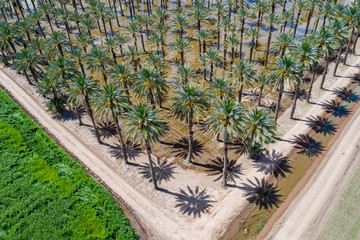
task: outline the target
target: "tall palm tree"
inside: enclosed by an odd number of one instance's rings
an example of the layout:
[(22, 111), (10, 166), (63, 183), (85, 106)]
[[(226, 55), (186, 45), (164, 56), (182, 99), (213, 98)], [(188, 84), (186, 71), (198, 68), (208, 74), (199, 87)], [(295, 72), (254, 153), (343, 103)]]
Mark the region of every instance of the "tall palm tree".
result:
[(133, 138), (139, 140), (141, 144), (144, 144), (146, 148), (149, 162), (150, 172), (155, 189), (158, 190), (157, 180), (154, 173), (153, 164), (151, 157), (151, 146), (152, 142), (157, 142), (162, 137), (166, 134), (168, 128), (168, 124), (167, 120), (163, 117), (159, 116), (159, 111), (155, 109), (151, 106), (148, 106), (144, 103), (139, 103), (133, 107), (131, 111), (127, 113), (126, 118), (127, 122), (126, 124), (127, 134)]
[(84, 74), (81, 74), (76, 77), (71, 80), (73, 81), (69, 84), (71, 88), (68, 88), (69, 100), (71, 102), (75, 102), (78, 107), (79, 102), (83, 102), (91, 119), (95, 132), (96, 137), (98, 142), (102, 144), (100, 137), (95, 121), (90, 103), (91, 98), (95, 96), (98, 90), (98, 82), (97, 80), (93, 80), (92, 77), (88, 77)]
[(46, 3), (41, 3), (39, 6), (39, 11), (43, 13), (46, 17), (46, 18), (51, 30), (51, 32), (55, 32), (54, 31), (53, 27), (51, 23), (52, 12), (51, 5), (45, 4)]
[(129, 107), (130, 103), (128, 95), (124, 95), (124, 90), (120, 89), (118, 84), (116, 82), (112, 82), (100, 88), (97, 93), (93, 101), (96, 113), (100, 115), (100, 119), (104, 117), (104, 118), (111, 119), (115, 122), (122, 151), (123, 156), (125, 163), (128, 163), (128, 160), (125, 143), (122, 133), (122, 129), (120, 127), (119, 120), (119, 116), (126, 112)]
[(344, 13), (345, 19), (351, 29), (352, 29), (351, 34), (349, 38), (345, 53), (344, 60), (344, 64), (346, 64), (347, 58), (352, 40), (355, 32), (356, 26), (356, 25), (358, 22), (360, 17), (359, 8), (358, 6), (350, 6), (346, 8)]
[(230, 64), (233, 65), (234, 61), (235, 53), (235, 49), (238, 45), (240, 42), (240, 40), (237, 35), (233, 33), (234, 34), (231, 34), (227, 39), (227, 43), (229, 47), (230, 45), (231, 51), (231, 59)]
[(135, 48), (138, 49), (137, 44), (137, 35), (140, 30), (140, 28), (138, 24), (134, 21), (130, 21), (127, 26), (127, 32), (132, 36)]
[(68, 20), (70, 17), (69, 12), (62, 8), (60, 8), (56, 10), (57, 19), (60, 19), (61, 21), (65, 26), (69, 42), (70, 46), (72, 45), (71, 32)]
[(95, 46), (97, 47), (92, 48), (91, 50), (85, 59), (86, 64), (88, 65), (88, 69), (93, 73), (95, 71), (100, 71), (102, 74), (106, 85), (107, 83), (107, 77), (106, 72), (107, 66), (111, 64), (111, 60), (110, 55), (107, 50), (103, 47)]
[(93, 18), (90, 14), (84, 14), (81, 19), (81, 27), (86, 31), (90, 38), (92, 38), (91, 30), (95, 28), (95, 26)]
[(82, 49), (83, 49), (84, 53), (88, 52), (87, 51), (87, 46), (88, 48), (89, 44), (93, 44), (93, 39), (91, 37), (84, 34), (81, 34), (77, 35), (77, 36), (74, 41), (76, 47), (78, 47)]
[(236, 83), (238, 91), (238, 102), (240, 103), (242, 100), (242, 94), (245, 83), (248, 86), (251, 81), (252, 80), (255, 73), (255, 69), (252, 63), (247, 60), (242, 60), (244, 61), (236, 62), (231, 68), (231, 73), (232, 77), (236, 79)]
[(305, 31), (304, 35), (306, 36), (308, 32), (310, 25), (311, 20), (314, 14), (315, 9), (317, 5), (318, 5), (320, 1), (318, 0), (307, 0), (307, 8), (309, 11), (307, 18), (307, 22), (306, 24)]
[(197, 78), (197, 76), (196, 72), (194, 68), (186, 64), (183, 66), (181, 65), (177, 67), (177, 69), (175, 73), (175, 80), (179, 82), (181, 82), (182, 85), (185, 85), (189, 83), (191, 79)]
[(236, 103), (235, 101), (228, 99), (223, 100), (219, 102), (215, 105), (210, 113), (209, 117), (207, 118), (207, 122), (210, 129), (216, 134), (224, 133), (224, 157), (223, 176), (222, 185), (226, 186), (228, 178), (227, 176), (228, 166), (228, 147), (229, 141), (233, 142), (235, 133), (241, 133), (244, 126), (244, 112), (241, 108), (241, 105)]
[(76, 48), (72, 50), (69, 55), (71, 59), (75, 61), (78, 65), (78, 66), (80, 69), (83, 75), (84, 73), (85, 75), (85, 69), (83, 63), (85, 57), (81, 49), (80, 48)]
[(195, 5), (193, 6), (195, 6), (192, 10), (190, 15), (192, 19), (195, 23), (198, 31), (202, 30), (201, 29), (201, 25), (204, 20), (208, 17), (209, 13), (209, 11), (205, 8), (202, 6), (203, 7), (198, 7)]
[(226, 10), (226, 5), (221, 1), (217, 0), (214, 6), (215, 10), (216, 8), (217, 16), (217, 27), (216, 25), (217, 31), (217, 50), (221, 49), (220, 48), (220, 42), (221, 24), (221, 20), (223, 12)]
[(333, 74), (333, 76), (335, 76), (340, 60), (341, 52), (342, 54), (343, 44), (346, 42), (348, 33), (349, 32), (349, 28), (346, 22), (339, 20), (335, 20), (330, 23), (330, 28), (333, 32), (336, 38), (338, 39), (339, 43), (339, 50), (336, 63)]
[(270, 13), (266, 18), (266, 20), (269, 26), (269, 30), (268, 35), (266, 48), (265, 53), (265, 59), (264, 66), (266, 69), (268, 62), (269, 50), (270, 48), (272, 35), (273, 27), (275, 24), (279, 23), (279, 16), (274, 13)]
[(322, 27), (315, 37), (317, 46), (319, 49), (320, 53), (325, 60), (325, 67), (322, 78), (320, 86), (321, 90), (322, 89), (325, 81), (329, 63), (330, 62), (330, 58), (333, 54), (336, 48), (338, 43), (338, 39), (335, 36), (331, 29), (327, 27)]
[(256, 75), (254, 79), (256, 83), (258, 83), (260, 85), (260, 89), (258, 99), (258, 106), (261, 106), (261, 102), (263, 93), (263, 91), (266, 85), (268, 85), (271, 79), (269, 73), (265, 71), (266, 72), (261, 72), (257, 75)]
[(280, 106), (283, 93), (285, 84), (287, 82), (293, 89), (301, 80), (300, 76), (301, 72), (301, 66), (299, 62), (295, 57), (286, 55), (283, 57), (278, 59), (278, 60), (274, 65), (274, 66), (271, 70), (273, 71), (272, 82), (273, 84), (279, 88), (279, 93), (276, 107), (275, 118), (275, 122), (277, 121), (279, 114)]
[(125, 89), (127, 95), (130, 95), (129, 91), (131, 84), (132, 86), (133, 81), (136, 77), (136, 75), (132, 72), (132, 68), (129, 64), (123, 63), (121, 63), (114, 66), (113, 67), (109, 72), (109, 76), (111, 81), (116, 82), (124, 89)]
[(251, 39), (250, 46), (249, 61), (252, 62), (253, 58), (253, 52), (255, 45), (255, 39), (259, 37), (260, 36), (260, 32), (258, 28), (256, 27), (251, 27), (251, 28), (245, 31), (245, 34)]
[(136, 73), (137, 71), (137, 67), (138, 65), (141, 69), (140, 58), (140, 53), (136, 47), (128, 45), (128, 49), (127, 50), (124, 54), (125, 55), (125, 59), (129, 61), (133, 64), (134, 70)]
[(253, 156), (253, 150), (256, 144), (262, 144), (266, 138), (273, 138), (276, 134), (276, 124), (264, 109), (255, 108), (246, 113), (244, 120), (245, 125), (244, 127), (245, 135), (248, 140), (249, 144), (249, 155), (251, 159)]
[(293, 34), (295, 37), (297, 30), (297, 29), (299, 22), (302, 11), (306, 9), (308, 3), (307, 0), (297, 0), (296, 2), (295, 0), (294, 6), (297, 11), (298, 11), (297, 14), (294, 30)]
[(7, 49), (11, 48), (15, 54), (17, 53), (15, 45), (15, 37), (16, 35), (14, 29), (8, 24), (2, 24), (4, 25), (0, 26), (0, 46), (1, 46), (6, 49)]
[(67, 82), (71, 79), (78, 74), (77, 68), (75, 63), (71, 60), (69, 58), (65, 58), (61, 56), (57, 58), (54, 61), (49, 64), (48, 69), (47, 76), (48, 74), (49, 78), (53, 78), (57, 79), (62, 83), (66, 85), (68, 84)]
[(56, 31), (53, 31), (53, 32), (49, 34), (49, 44), (54, 47), (58, 49), (58, 50), (62, 57), (63, 55), (64, 57), (64, 46), (65, 48), (68, 44), (68, 43), (64, 34), (64, 33)]
[(245, 8), (241, 8), (238, 12), (237, 15), (240, 20), (241, 24), (240, 33), (240, 41), (239, 58), (242, 59), (243, 40), (243, 36), (245, 31), (245, 20), (246, 18), (249, 14), (249, 9), (244, 7)]
[(278, 52), (280, 54), (280, 58), (281, 58), (285, 55), (286, 51), (287, 50), (291, 50), (294, 48), (295, 44), (295, 39), (293, 35), (291, 34), (285, 33), (283, 33), (279, 35), (273, 45), (273, 50)]
[(180, 55), (181, 59), (181, 65), (184, 65), (185, 63), (184, 51), (189, 48), (189, 41), (184, 38), (177, 38), (174, 43), (171, 44), (173, 49), (177, 51)]
[[(210, 82), (211, 82), (213, 77), (214, 71), (214, 66), (221, 64), (221, 58), (218, 50), (208, 49), (203, 55), (201, 59), (205, 64), (206, 65), (210, 66)], [(204, 69), (204, 80), (206, 80), (206, 69)]]
[(124, 44), (128, 42), (129, 39), (128, 38), (125, 34), (119, 33), (115, 35), (115, 40), (116, 38), (117, 44), (118, 44), (120, 48), (120, 53), (122, 57), (123, 55), (123, 48)]
[(155, 100), (157, 99), (159, 107), (161, 107), (161, 102), (162, 100), (165, 96), (169, 88), (164, 79), (160, 74), (161, 73), (157, 70), (152, 68), (142, 68), (137, 79), (136, 80), (133, 85), (133, 89), (136, 94), (137, 97), (145, 97), (150, 104), (155, 107)]
[(37, 81), (38, 83), (38, 74), (36, 70), (41, 70), (40, 66), (42, 62), (40, 56), (37, 55), (34, 50), (28, 49), (23, 49), (17, 53), (14, 61), (14, 65), (17, 70), (18, 71), (24, 73), (28, 82), (32, 85), (32, 83), (28, 75), (28, 72), (31, 72), (32, 75), (36, 83)]
[(173, 23), (174, 28), (177, 32), (179, 34), (179, 38), (183, 38), (184, 32), (184, 30), (187, 26), (188, 28), (188, 19), (183, 15), (176, 15), (174, 21), (174, 25)]
[(235, 99), (235, 92), (231, 80), (227, 78), (219, 77), (221, 78), (216, 78), (211, 82), (209, 84), (209, 88), (206, 89), (209, 93), (211, 102), (215, 102), (219, 100), (221, 101), (225, 99)]
[(234, 24), (229, 17), (225, 17), (222, 21), (221, 23), (221, 27), (222, 27), (224, 32), (223, 35), (223, 41), (224, 51), (223, 49), (224, 57), (223, 61), (224, 67), (225, 70), (227, 64), (226, 62), (227, 46), (227, 35), (229, 30), (232, 29), (233, 29)]
[(165, 61), (160, 55), (155, 52), (152, 52), (154, 53), (148, 55), (145, 59), (145, 61), (144, 65), (149, 68), (153, 68), (158, 71), (159, 71), (161, 76), (164, 76), (168, 67), (166, 62)]
[(115, 66), (117, 63), (116, 51), (117, 45), (118, 47), (117, 41), (115, 37), (110, 37), (105, 40), (105, 45), (108, 50), (112, 55), (112, 56)]
[(204, 114), (209, 107), (207, 96), (199, 88), (194, 86), (190, 84), (181, 86), (180, 91), (175, 92), (175, 97), (172, 98), (173, 101), (171, 107), (171, 111), (173, 115), (181, 120), (187, 119), (188, 129), (188, 163), (192, 163), (193, 155), (193, 118), (197, 121), (199, 120), (199, 116)]

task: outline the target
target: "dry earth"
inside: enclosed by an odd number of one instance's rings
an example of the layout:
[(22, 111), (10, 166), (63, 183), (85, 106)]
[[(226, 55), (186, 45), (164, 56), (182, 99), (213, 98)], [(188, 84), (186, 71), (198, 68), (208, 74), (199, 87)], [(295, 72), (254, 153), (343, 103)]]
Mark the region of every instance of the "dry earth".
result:
[[(210, 177), (206, 174), (197, 172), (172, 165), (171, 176), (161, 182), (160, 187), (164, 190), (156, 192), (152, 188), (152, 184), (143, 178), (141, 171), (147, 161), (145, 156), (137, 153), (132, 160), (133, 165), (125, 165), (110, 154), (111, 147), (97, 144), (95, 139), (87, 126), (78, 127), (76, 119), (64, 119), (60, 122), (45, 111), (44, 99), (39, 98), (35, 90), (27, 85), (25, 80), (8, 69), (3, 69), (0, 73), (0, 83), (22, 106), (50, 135), (54, 136), (61, 145), (94, 173), (128, 204), (139, 220), (141, 225), (145, 228), (149, 239), (217, 239), (226, 229), (231, 220), (235, 217), (247, 203), (243, 191), (239, 187), (247, 178), (253, 180), (255, 176), (260, 179), (266, 176), (251, 164), (253, 162), (243, 157), (236, 162), (241, 163), (243, 176), (230, 187), (223, 189), (218, 182), (213, 181), (216, 177)], [(350, 56), (351, 66), (340, 66), (338, 73), (345, 77), (329, 77), (325, 85), (326, 89), (332, 89), (344, 87), (349, 83), (351, 75), (359, 71), (360, 58), (356, 56)], [(279, 129), (283, 140), (288, 140), (301, 133), (305, 133), (310, 130), (304, 121), (289, 120), (289, 108), (279, 119)], [(299, 102), (296, 115), (297, 118), (305, 118), (321, 114), (323, 110), (320, 105)], [(313, 102), (320, 103), (335, 98), (334, 92), (318, 90), (319, 80), (314, 84)], [(278, 141), (277, 143), (269, 145), (268, 149), (287, 155), (294, 146), (288, 141)], [(206, 212), (200, 206), (206, 202), (212, 205)], [(202, 190), (206, 190), (206, 194), (200, 195)], [(167, 159), (169, 165), (174, 159)], [(193, 213), (198, 211), (199, 213), (195, 218)], [(330, 67), (330, 74), (332, 72), (333, 63)], [(183, 208), (176, 207), (180, 203)], [(192, 191), (187, 192), (188, 186)], [(200, 192), (195, 192), (198, 187)], [(85, 119), (85, 123), (91, 123)], [(181, 193), (180, 189), (186, 191)]]

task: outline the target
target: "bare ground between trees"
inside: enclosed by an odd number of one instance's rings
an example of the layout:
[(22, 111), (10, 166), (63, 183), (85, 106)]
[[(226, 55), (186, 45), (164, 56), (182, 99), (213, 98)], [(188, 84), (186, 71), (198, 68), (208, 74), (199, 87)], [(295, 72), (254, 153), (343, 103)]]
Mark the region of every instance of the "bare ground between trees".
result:
[[(236, 217), (243, 207), (248, 204), (243, 190), (238, 187), (247, 179), (261, 178), (265, 177), (264, 173), (260, 172), (253, 166), (253, 162), (244, 157), (237, 160), (237, 164), (241, 164), (241, 178), (235, 178), (234, 185), (223, 190), (219, 182), (213, 182), (218, 176), (209, 176), (205, 173), (197, 172), (172, 165), (174, 158), (160, 160), (160, 164), (165, 164), (166, 171), (160, 185), (162, 191), (157, 192), (153, 190), (151, 184), (146, 177), (146, 157), (140, 153), (133, 154), (132, 165), (126, 165), (111, 154), (111, 150), (117, 148), (113, 141), (109, 146), (99, 145), (87, 126), (78, 127), (76, 119), (60, 119), (61, 123), (45, 112), (44, 99), (39, 98), (33, 88), (29, 87), (22, 78), (5, 70), (0, 72), (0, 83), (22, 106), (50, 135), (54, 136), (63, 147), (80, 161), (88, 169), (104, 183), (129, 206), (146, 232), (145, 238), (154, 239), (217, 239), (226, 229), (232, 219)], [(352, 55), (349, 60), (350, 66), (342, 66), (339, 70), (339, 75), (344, 76), (334, 78), (329, 76), (325, 85), (325, 89), (333, 89), (346, 86), (350, 80), (351, 75), (359, 71), (360, 57)], [(279, 120), (279, 130), (282, 134), (281, 139), (288, 140), (299, 134), (308, 132), (308, 127), (304, 121), (288, 120), (289, 110), (288, 108)], [(300, 119), (321, 114), (323, 110), (319, 104), (307, 104), (299, 102), (295, 117)], [(285, 141), (279, 141), (266, 147), (271, 151), (273, 150), (287, 156), (293, 148), (292, 143)], [(313, 102), (320, 103), (337, 97), (330, 91), (315, 90), (313, 94)], [(313, 87), (317, 89), (319, 81)], [(4, 71), (10, 74), (11, 78), (7, 76)], [(329, 70), (332, 74), (332, 65)]]

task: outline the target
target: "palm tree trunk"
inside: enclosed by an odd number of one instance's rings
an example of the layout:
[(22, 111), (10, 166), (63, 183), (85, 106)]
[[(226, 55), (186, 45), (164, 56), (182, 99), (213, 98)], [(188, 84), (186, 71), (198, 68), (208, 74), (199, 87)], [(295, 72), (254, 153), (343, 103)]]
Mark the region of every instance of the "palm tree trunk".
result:
[(182, 51), (184, 50), (180, 51), (181, 60), (181, 64), (183, 67), (185, 63), (184, 56), (184, 51)]
[(79, 110), (78, 106), (75, 106), (74, 109), (76, 113), (79, 123), (80, 126), (83, 125), (83, 124), (80, 111)]
[(291, 111), (290, 116), (290, 117), (292, 120), (295, 112), (296, 106), (296, 105), (298, 97), (299, 91), (299, 84), (300, 86), (299, 82), (296, 86), (295, 93), (294, 101), (293, 102)]
[(210, 80), (209, 78), (210, 82), (212, 82), (213, 75), (214, 69), (214, 65), (212, 62), (210, 65)]
[(225, 186), (227, 185), (227, 178), (228, 162), (228, 137), (229, 139), (227, 131), (225, 129), (224, 134), (224, 159), (223, 174), (223, 178), (222, 185)]
[(258, 99), (258, 106), (261, 106), (262, 92), (263, 94), (264, 85), (262, 84), (260, 88)]
[(126, 149), (125, 143), (123, 138), (121, 130), (118, 119), (115, 113), (114, 112), (113, 108), (112, 111), (112, 116), (115, 121), (118, 133), (119, 140), (121, 145), (121, 148), (124, 160), (127, 165), (129, 163), (128, 160)]
[(344, 60), (344, 64), (346, 64), (348, 54), (352, 39), (354, 34), (355, 28), (355, 26), (353, 26), (351, 35), (349, 39), (345, 54)]
[(101, 65), (101, 70), (104, 80), (104, 81), (107, 86), (107, 77), (105, 71), (106, 73), (105, 66), (103, 65)]
[(192, 131), (193, 125), (193, 110), (191, 107), (188, 117), (188, 135), (189, 137), (188, 142), (189, 146), (188, 147), (188, 163), (190, 164), (192, 163), (193, 153), (193, 129)]
[(63, 50), (61, 44), (58, 44), (57, 46), (60, 53), (63, 58), (64, 56)]
[(268, 38), (267, 41), (267, 45), (265, 57), (264, 67), (266, 68), (267, 67), (269, 52), (271, 41), (272, 36), (272, 32), (273, 24), (271, 24), (269, 28)]
[(79, 65), (83, 75), (84, 74), (85, 74), (84, 66), (83, 65), (81, 61), (79, 59)]
[(117, 58), (115, 52), (113, 48), (111, 48), (111, 51), (115, 65), (117, 64)]
[(320, 89), (323, 89), (324, 81), (325, 83), (326, 76), (328, 69), (329, 61), (330, 60), (326, 59), (326, 63), (324, 71), (322, 78), (321, 85), (320, 84)]
[(101, 144), (102, 142), (100, 138), (100, 137), (95, 121), (93, 116), (93, 112), (90, 105), (88, 96), (86, 94), (85, 99), (85, 103), (87, 110), (92, 122), (95, 132), (96, 137), (98, 142), (99, 143)]
[(340, 47), (339, 52), (337, 58), (336, 64), (334, 69), (333, 76), (335, 76), (337, 71), (338, 66), (339, 64), (342, 51), (342, 44), (340, 44)]
[(24, 74), (27, 80), (30, 85), (34, 85), (30, 80), (30, 78), (26, 71), (23, 71)]
[(142, 33), (140, 34), (142, 46), (144, 52), (147, 53), (145, 46), (143, 34)]
[(304, 35), (306, 36), (310, 25), (310, 23), (314, 9), (315, 8), (312, 8), (309, 13), (308, 15), (307, 22)]
[(241, 83), (241, 84), (238, 94), (238, 102), (240, 103), (242, 100), (242, 95), (244, 82), (244, 78), (242, 77), (240, 78), (239, 79), (239, 83)]
[(277, 122), (278, 116), (279, 114), (281, 101), (283, 93), (284, 86), (283, 81), (284, 83), (284, 79), (283, 78), (282, 83), (280, 86), (278, 98), (277, 103), (275, 115), (275, 122)]
[(218, 11), (217, 18), (217, 50), (219, 50), (220, 46), (220, 22), (221, 18), (220, 11)]
[(32, 67), (30, 67), (30, 71), (36, 83), (37, 81), (38, 83), (38, 76), (34, 68)]
[(113, 0), (113, 10), (115, 14), (116, 19), (118, 27), (120, 27), (120, 24), (117, 11), (116, 4), (116, 0)]
[(357, 31), (357, 33), (354, 41), (353, 48), (353, 53), (356, 54), (356, 47), (360, 32), (360, 27)]
[(254, 44), (254, 40), (252, 37), (250, 49), (249, 61), (252, 62), (253, 54)]
[(230, 64), (233, 65), (234, 60), (234, 56), (235, 50), (233, 46), (231, 49), (231, 59)]
[(109, 24), (112, 36), (113, 38), (114, 36), (114, 32), (112, 24), (112, 19), (109, 19)]
[(296, 34), (299, 21), (300, 15), (301, 15), (301, 11), (298, 11), (298, 12), (295, 25), (294, 31), (293, 35), (295, 36)]
[(155, 173), (153, 167), (153, 162), (151, 158), (151, 149), (150, 145), (148, 141), (145, 141), (146, 148), (149, 162), (149, 168), (152, 180), (154, 185), (154, 189), (157, 190), (159, 189), (157, 183), (156, 176), (155, 178)]
[(104, 28), (105, 36), (107, 39), (108, 32), (107, 34), (106, 24), (104, 19), (102, 16), (101, 20), (102, 19), (103, 26)]
[(312, 78), (310, 84), (307, 96), (307, 101), (309, 104), (310, 100), (311, 94), (313, 86), (313, 85), (315, 78), (316, 72), (314, 68), (312, 75)]
[(240, 61), (242, 59), (242, 55), (243, 41), (244, 30), (245, 18), (242, 19), (240, 34), (240, 46), (239, 53), (239, 57)]

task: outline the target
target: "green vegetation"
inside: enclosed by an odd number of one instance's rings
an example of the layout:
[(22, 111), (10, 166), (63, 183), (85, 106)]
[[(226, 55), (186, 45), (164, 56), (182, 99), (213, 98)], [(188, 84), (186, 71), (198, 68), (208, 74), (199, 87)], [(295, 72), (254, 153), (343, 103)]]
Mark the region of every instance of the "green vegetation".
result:
[(1, 89), (0, 91), (0, 173), (0, 239), (117, 239), (137, 239), (137, 236), (126, 217), (110, 194), (98, 183), (87, 175), (81, 166), (75, 161), (35, 124)]

